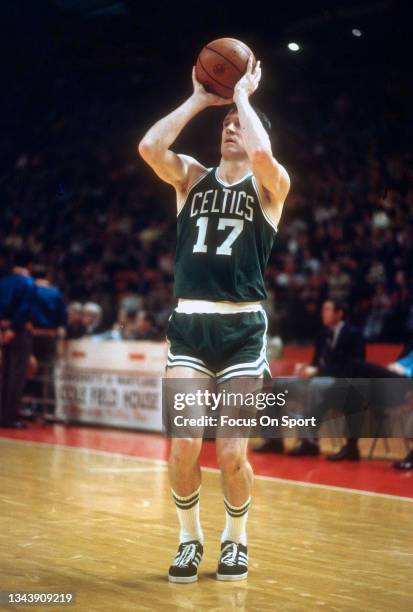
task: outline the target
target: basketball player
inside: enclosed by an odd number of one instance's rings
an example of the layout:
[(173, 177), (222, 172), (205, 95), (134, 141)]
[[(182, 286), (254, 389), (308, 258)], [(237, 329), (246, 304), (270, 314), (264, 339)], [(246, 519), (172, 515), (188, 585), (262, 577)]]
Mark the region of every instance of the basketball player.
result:
[[(139, 153), (159, 177), (175, 188), (177, 197), (177, 246), (175, 266), (175, 295), (179, 302), (170, 320), (167, 333), (169, 344), (167, 378), (209, 378), (217, 385), (236, 377), (261, 377), (269, 370), (265, 352), (266, 317), (260, 301), (266, 298), (263, 277), (290, 184), (287, 172), (273, 156), (270, 140), (261, 120), (249, 101), (250, 95), (257, 89), (261, 76), (260, 62), (253, 71), (251, 59), (245, 74), (236, 85), (233, 100), (225, 100), (207, 92), (197, 80), (193, 69), (193, 93), (182, 105), (151, 127), (139, 144)], [(216, 577), (221, 580), (237, 580), (246, 578), (248, 571), (246, 527), (253, 474), (247, 458), (247, 438), (217, 438), (217, 459), (221, 470), (226, 521), (221, 540), (221, 553)], [(201, 477), (199, 460), (202, 438), (172, 438), (169, 460), (169, 474), (180, 527), (180, 542), (178, 552), (169, 570), (169, 581), (186, 583), (196, 581), (198, 566), (203, 554), (203, 534), (200, 522), (199, 506)], [(173, 152), (170, 148), (188, 121), (208, 106), (232, 104), (223, 122), (220, 162), (218, 168), (207, 168), (191, 157)]]

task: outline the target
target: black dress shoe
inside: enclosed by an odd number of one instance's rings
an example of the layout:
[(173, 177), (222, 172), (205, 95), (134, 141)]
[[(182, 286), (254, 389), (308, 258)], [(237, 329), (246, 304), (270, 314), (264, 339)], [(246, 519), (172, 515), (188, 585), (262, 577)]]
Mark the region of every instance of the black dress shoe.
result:
[(397, 469), (398, 470), (409, 470), (413, 469), (413, 448), (407, 455), (405, 458), (400, 461), (393, 463), (393, 468)]
[(317, 456), (320, 454), (320, 450), (318, 444), (314, 442), (304, 439), (299, 446), (292, 450), (287, 453), (290, 456), (296, 457), (307, 456)]
[(271, 453), (269, 452), (280, 454), (284, 453), (284, 447), (282, 439), (268, 439), (257, 447), (253, 448), (253, 452), (258, 453)]
[(360, 460), (360, 454), (359, 450), (357, 446), (351, 446), (345, 445), (336, 453), (332, 455), (327, 456), (327, 460), (332, 461), (339, 461), (343, 460), (356, 461)]

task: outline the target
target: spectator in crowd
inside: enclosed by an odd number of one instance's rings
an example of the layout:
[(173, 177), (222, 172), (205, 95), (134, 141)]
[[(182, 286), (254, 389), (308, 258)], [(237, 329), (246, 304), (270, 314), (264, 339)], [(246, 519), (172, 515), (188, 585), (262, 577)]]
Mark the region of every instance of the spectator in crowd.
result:
[(328, 285), (328, 297), (335, 301), (348, 302), (350, 295), (352, 281), (350, 275), (344, 270), (342, 268), (340, 264), (336, 262), (332, 262), (330, 266), (327, 283)]
[[(354, 370), (354, 364), (364, 358), (365, 348), (361, 333), (345, 321), (346, 305), (339, 301), (329, 299), (324, 302), (322, 309), (322, 315), (323, 327), (316, 340), (314, 355), (311, 364), (297, 363), (295, 369), (295, 375), (307, 379), (312, 379), (306, 390), (306, 405), (305, 412), (307, 416), (316, 416), (318, 425), (324, 413), (329, 407), (328, 398), (333, 397), (333, 392), (337, 390), (337, 379), (353, 376)], [(289, 456), (319, 456), (319, 446), (316, 436), (301, 439), (299, 446), (289, 452)], [(357, 438), (352, 437), (347, 440), (346, 445), (337, 453), (328, 457), (329, 460), (359, 459), (359, 453), (357, 443)], [(263, 445), (257, 448), (256, 452), (282, 452), (279, 440), (267, 440)], [(348, 401), (342, 408), (345, 415), (350, 420)], [(358, 408), (355, 404), (356, 398), (352, 397), (353, 404), (352, 412)]]
[(92, 335), (91, 339), (96, 341), (123, 340), (160, 340), (161, 338), (158, 327), (157, 328), (154, 316), (147, 311), (127, 310), (123, 307), (119, 309), (117, 321), (111, 329), (100, 334)]
[(82, 322), (85, 329), (84, 334), (85, 336), (89, 336), (100, 333), (102, 330), (100, 326), (102, 319), (102, 309), (100, 305), (93, 302), (87, 302), (82, 309)]
[(136, 340), (136, 323), (138, 311), (134, 309), (130, 303), (127, 310), (124, 306), (120, 308), (119, 307), (117, 320), (111, 329), (101, 333), (92, 335), (89, 339), (96, 341), (109, 341), (113, 340), (117, 341), (128, 340)]
[(135, 340), (159, 340), (160, 338), (159, 330), (157, 329), (154, 316), (148, 311), (143, 310), (136, 313), (136, 321), (134, 337)]
[(19, 419), (22, 397), (26, 380), (32, 348), (31, 319), (35, 295), (35, 286), (30, 274), (31, 255), (27, 251), (15, 252), (11, 273), (4, 276), (0, 279), (0, 311), (2, 356), (0, 421), (1, 427), (14, 428), (22, 428), (26, 426)]
[(399, 268), (395, 273), (394, 277), (392, 289), (390, 293), (391, 309), (389, 319), (389, 327), (387, 331), (386, 339), (395, 342), (403, 342), (406, 335), (406, 322), (409, 309), (410, 297), (408, 284), (405, 271)]
[[(98, 334), (92, 334), (89, 339), (97, 342), (108, 341), (120, 341), (130, 339), (129, 335), (130, 325), (130, 317), (127, 311), (121, 308), (120, 308), (118, 312), (118, 316), (117, 320), (114, 324), (111, 329), (105, 331)], [(132, 318), (132, 322), (135, 316), (133, 313)]]
[(4, 277), (8, 273), (9, 267), (9, 253), (8, 249), (4, 248), (5, 247), (0, 246), (0, 279)]
[[(297, 179), (271, 258), (267, 280), (272, 330), (286, 341), (310, 340), (316, 315), (326, 297), (347, 299), (351, 308), (350, 322), (365, 327), (375, 286), (380, 283), (391, 300), (390, 327), (381, 329), (386, 340), (403, 340), (406, 304), (412, 288), (413, 226), (413, 193), (411, 177), (411, 123), (400, 120), (403, 80), (392, 75), (385, 98), (385, 107), (371, 108), (370, 99), (376, 83), (367, 69), (354, 87), (337, 97), (336, 81), (324, 80), (307, 95), (304, 83), (300, 95), (288, 73), (284, 74), (285, 95), (279, 101), (280, 139), (287, 143), (286, 155)], [(74, 95), (70, 78), (58, 82), (45, 76), (42, 89), (54, 96), (56, 113), (42, 107), (40, 128), (38, 120), (25, 127), (24, 140), (38, 142), (36, 130), (42, 129), (43, 145), (30, 151), (15, 150), (20, 138), (5, 138), (4, 153), (16, 162), (10, 169), (0, 228), (0, 242), (15, 247), (26, 243), (36, 254), (36, 261), (51, 267), (58, 284), (71, 301), (93, 301), (103, 306), (105, 314), (127, 294), (138, 295), (142, 302), (136, 308), (149, 310), (156, 318), (157, 325), (165, 329), (169, 310), (161, 295), (169, 293), (175, 239), (174, 220), (161, 188), (136, 161), (134, 150), (126, 153), (124, 144), (136, 126), (136, 102), (120, 88), (108, 88), (107, 82), (84, 84), (83, 96)], [(112, 116), (118, 105), (122, 105), (122, 121), (106, 128), (106, 116)], [(87, 106), (89, 127), (94, 130), (94, 138), (85, 138), (82, 117)], [(17, 87), (6, 100), (20, 100), (24, 92)], [(369, 339), (376, 333), (373, 319), (367, 329)], [(348, 107), (344, 114), (337, 110), (344, 98)], [(208, 147), (208, 134), (196, 140)], [(139, 93), (139, 101), (146, 106), (151, 102)], [(300, 129), (291, 129), (299, 117)], [(402, 126), (395, 137), (395, 128), (399, 122)], [(22, 129), (17, 120), (13, 132)]]
[(129, 313), (136, 312), (143, 308), (143, 303), (144, 301), (142, 297), (136, 294), (129, 294), (125, 296), (120, 300), (119, 309), (118, 315), (118, 321), (123, 316), (122, 313), (126, 316)]
[(402, 351), (398, 358), (387, 366), (389, 370), (395, 373), (405, 377), (413, 378), (413, 339), (410, 339), (410, 341), (406, 343), (402, 350)]
[[(329, 407), (328, 398), (332, 396), (337, 386), (336, 379), (351, 377), (354, 373), (354, 364), (365, 359), (365, 348), (361, 333), (345, 321), (348, 306), (339, 300), (330, 299), (323, 303), (322, 312), (323, 328), (316, 339), (314, 356), (311, 364), (296, 364), (295, 375), (305, 378), (312, 378), (307, 391), (307, 413), (316, 416), (318, 424), (323, 414)], [(349, 437), (344, 447), (327, 459), (334, 461), (346, 459), (359, 460), (358, 437)], [(291, 456), (319, 455), (319, 447), (317, 439), (313, 438), (303, 439), (299, 446), (288, 453)], [(353, 402), (352, 411), (357, 411), (360, 407), (355, 396), (350, 396), (342, 408), (346, 417), (350, 420), (349, 412), (350, 408), (349, 403)]]
[(58, 338), (64, 337), (67, 320), (67, 310), (63, 295), (57, 288), (52, 286), (48, 280), (46, 267), (41, 264), (35, 264), (33, 268), (33, 276), (35, 283), (35, 294), (32, 313), (33, 354), (38, 366), (37, 375), (50, 378), (50, 382), (39, 383), (32, 380), (30, 387), (35, 398), (53, 401), (54, 397), (52, 379), (53, 368), (56, 357)]
[[(413, 429), (413, 393), (411, 385), (402, 385), (397, 383), (397, 380), (406, 379), (413, 380), (413, 336), (405, 344), (399, 356), (395, 361), (390, 363), (385, 367), (374, 363), (366, 362), (357, 362), (355, 368), (359, 376), (370, 380), (372, 389), (370, 393), (370, 400), (378, 411), (403, 404), (407, 405), (409, 409), (409, 420), (406, 426), (407, 437), (411, 437)], [(409, 450), (405, 458), (394, 463), (393, 468), (401, 470), (408, 470), (413, 469), (413, 450)], [(396, 385), (391, 382), (396, 380)]]
[(66, 336), (67, 340), (72, 340), (82, 338), (85, 334), (85, 329), (82, 318), (82, 304), (79, 302), (71, 302), (68, 306), (67, 311), (68, 319), (67, 323)]
[(376, 285), (372, 299), (364, 330), (364, 336), (366, 340), (375, 341), (382, 339), (383, 332), (385, 328), (386, 319), (390, 315), (391, 309), (391, 301), (385, 290), (385, 285), (381, 283)]

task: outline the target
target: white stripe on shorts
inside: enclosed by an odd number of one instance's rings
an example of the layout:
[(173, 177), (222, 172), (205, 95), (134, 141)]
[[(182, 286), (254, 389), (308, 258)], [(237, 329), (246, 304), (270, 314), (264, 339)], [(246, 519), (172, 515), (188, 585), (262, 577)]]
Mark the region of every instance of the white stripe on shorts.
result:
[(244, 376), (258, 376), (262, 375), (266, 371), (270, 376), (271, 374), (268, 364), (265, 362), (258, 368), (253, 368), (241, 370), (236, 370), (219, 377), (217, 381), (219, 383), (223, 382), (232, 378)]
[(184, 360), (185, 358), (181, 359), (183, 360), (177, 361), (167, 361), (167, 367), (171, 367), (182, 366), (190, 368), (204, 373), (207, 374), (212, 377), (215, 377), (215, 375), (212, 371), (207, 368), (202, 366), (202, 365), (195, 363), (191, 361)]
[(172, 361), (176, 360), (180, 360), (184, 359), (190, 361), (194, 361), (192, 362), (198, 363), (206, 367), (206, 364), (201, 360), (200, 359), (184, 355), (173, 355), (171, 351), (169, 349), (168, 351), (168, 360)]

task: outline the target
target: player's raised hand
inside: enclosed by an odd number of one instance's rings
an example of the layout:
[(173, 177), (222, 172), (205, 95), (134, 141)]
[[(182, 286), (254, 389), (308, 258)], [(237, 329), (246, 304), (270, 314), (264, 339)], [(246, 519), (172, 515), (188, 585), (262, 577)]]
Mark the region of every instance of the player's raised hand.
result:
[(211, 93), (207, 92), (203, 85), (197, 80), (195, 67), (194, 65), (192, 72), (192, 78), (194, 90), (194, 96), (202, 102), (206, 106), (216, 106), (227, 105), (233, 103), (232, 98), (226, 99)]
[(245, 93), (249, 97), (258, 87), (261, 77), (261, 68), (260, 61), (258, 61), (253, 70), (253, 58), (251, 55), (248, 61), (247, 68), (245, 73), (237, 83), (234, 89), (234, 99), (239, 95)]

